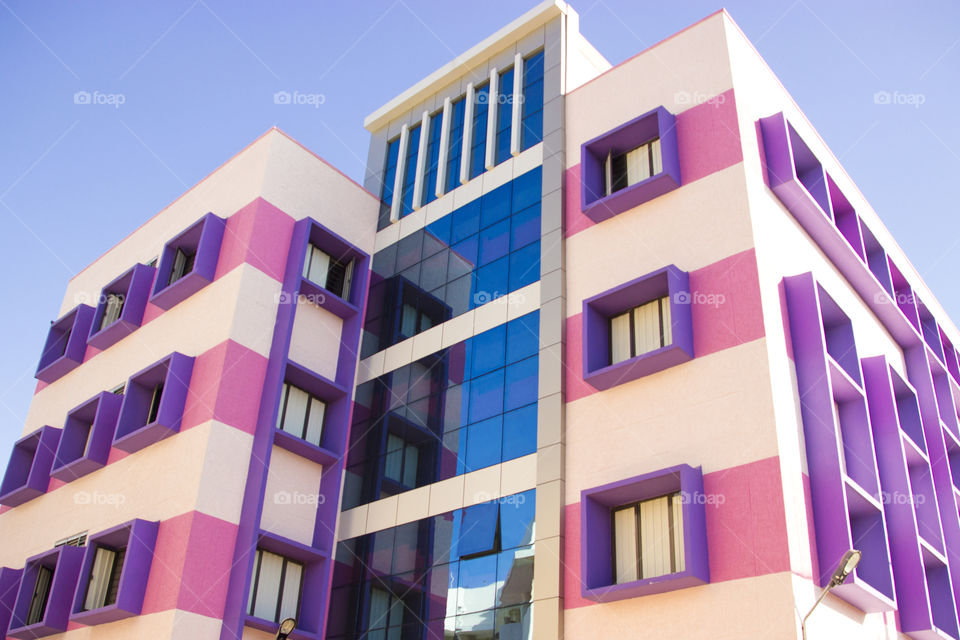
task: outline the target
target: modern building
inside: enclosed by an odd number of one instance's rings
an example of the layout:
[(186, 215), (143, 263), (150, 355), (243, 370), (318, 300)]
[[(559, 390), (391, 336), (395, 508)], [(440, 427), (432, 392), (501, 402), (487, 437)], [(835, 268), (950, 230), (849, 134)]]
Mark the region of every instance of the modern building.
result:
[(288, 617), (297, 620), (291, 638), (340, 640), (630, 638), (960, 638), (960, 359), (960, 333), (840, 164), (728, 14), (722, 10), (614, 67), (579, 33), (578, 14), (563, 2), (548, 0), (426, 77), (366, 118), (371, 146), (363, 188), (276, 129), (268, 132), (72, 279), (39, 360), (35, 399), (0, 486), (0, 627), (10, 637), (268, 639)]

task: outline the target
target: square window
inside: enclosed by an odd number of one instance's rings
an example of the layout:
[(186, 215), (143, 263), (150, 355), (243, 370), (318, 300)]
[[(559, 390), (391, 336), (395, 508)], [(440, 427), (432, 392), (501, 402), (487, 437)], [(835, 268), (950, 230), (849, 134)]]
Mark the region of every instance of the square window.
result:
[(541, 238), (541, 222), (540, 218), (541, 208), (539, 201), (529, 207), (514, 214), (511, 219), (511, 235), (510, 246), (511, 250), (515, 250), (525, 246)]
[(503, 417), (499, 415), (470, 425), (466, 429), (467, 434), (466, 451), (464, 458), (466, 473), (497, 464), (501, 461), (501, 449), (503, 422)]
[(140, 263), (139, 263), (102, 289), (87, 341), (89, 345), (102, 350), (107, 348), (132, 332), (140, 326), (155, 273), (155, 268)]
[(300, 605), (303, 564), (259, 547), (255, 555), (248, 605), (247, 614), (261, 619), (278, 623), (287, 618), (297, 618)]
[(87, 474), (105, 465), (109, 456), (121, 403), (123, 396), (108, 392), (103, 392), (68, 413), (56, 452), (50, 476), (68, 482)]
[(154, 551), (159, 523), (137, 519), (89, 537), (86, 542), (84, 560), (79, 574), (80, 580), (74, 597), (71, 621), (87, 625), (106, 623), (140, 614)]
[(506, 363), (512, 363), (537, 354), (539, 350), (539, 312), (535, 311), (508, 322), (506, 330), (507, 353), (506, 358)]
[[(694, 355), (688, 274), (671, 265), (583, 301), (583, 366), (584, 380), (600, 391), (690, 360)], [(669, 320), (669, 329), (665, 324)]]
[(491, 262), (504, 256), (509, 252), (510, 238), (510, 220), (503, 220), (489, 227), (482, 230), (479, 235), (479, 264), (483, 265)]
[(472, 343), (469, 378), (474, 378), (504, 366), (505, 362), (506, 333), (507, 325), (501, 325), (479, 334), (468, 340)]
[(346, 435), (340, 426), (347, 418), (342, 414), (346, 410), (347, 390), (334, 382), (323, 378), (293, 362), (288, 362), (284, 374), (284, 380), (277, 397), (274, 444), (320, 464), (327, 465), (338, 459), (334, 452), (339, 451), (345, 444)]
[(61, 435), (61, 429), (45, 426), (19, 440), (14, 444), (9, 463), (6, 469), (0, 489), (0, 503), (9, 506), (16, 506), (45, 493), (49, 484), (51, 467)]
[(540, 280), (540, 245), (539, 241), (528, 245), (510, 254), (509, 260), (510, 264), (509, 290), (514, 291)]
[(502, 461), (510, 460), (536, 452), (537, 436), (537, 407), (534, 403), (503, 415), (503, 422)]
[(178, 432), (180, 427), (193, 368), (194, 358), (175, 352), (168, 357), (132, 376), (127, 383), (118, 419), (113, 446), (131, 453)]
[(95, 311), (91, 306), (80, 304), (50, 326), (35, 377), (39, 380), (50, 383), (58, 379), (81, 364), (85, 356), (87, 341)]
[(538, 381), (538, 355), (507, 366), (505, 373), (505, 391), (504, 410), (509, 411), (537, 401)]
[(501, 369), (472, 380), (469, 385), (470, 389), (469, 416), (471, 422), (478, 422), (502, 412), (504, 399), (504, 370)]
[(80, 547), (62, 546), (27, 559), (7, 635), (18, 638), (36, 638), (64, 632), (67, 627), (73, 597), (85, 549)]
[(226, 222), (223, 218), (208, 213), (165, 245), (160, 257), (150, 302), (164, 309), (169, 309), (207, 285), (214, 279)]
[(675, 117), (661, 106), (583, 144), (581, 148), (581, 206), (583, 213), (598, 223), (679, 187), (681, 183), (680, 168), (677, 152)]
[(581, 495), (581, 573), (583, 598), (606, 602), (709, 583), (702, 473), (700, 468), (679, 465), (584, 491)]
[[(343, 319), (349, 318), (357, 314), (364, 301), (367, 291), (370, 257), (358, 248), (311, 218), (305, 218), (295, 223), (288, 269), (295, 269), (301, 273), (297, 294)], [(292, 303), (299, 298), (295, 295), (288, 298)], [(303, 247), (299, 251), (295, 247)]]
[(285, 382), (281, 390), (280, 407), (277, 417), (276, 428), (320, 447), (323, 435), (324, 421), (326, 413), (326, 405), (321, 399), (294, 385)]

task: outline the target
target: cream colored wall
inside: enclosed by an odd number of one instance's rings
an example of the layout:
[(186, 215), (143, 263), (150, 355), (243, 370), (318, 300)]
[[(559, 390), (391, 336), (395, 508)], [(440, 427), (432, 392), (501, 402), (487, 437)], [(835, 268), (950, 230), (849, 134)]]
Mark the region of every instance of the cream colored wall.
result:
[(289, 351), (289, 359), (332, 380), (336, 379), (336, 375), (343, 321), (337, 316), (326, 310), (302, 299), (296, 310)]
[(229, 339), (264, 356), (268, 356), (275, 320), (280, 284), (257, 269), (244, 264), (182, 302), (37, 393), (32, 401), (23, 430), (24, 435), (46, 424), (62, 428), (67, 412), (99, 393), (125, 383), (128, 377), (175, 351), (191, 356), (196, 356)]
[(210, 421), (159, 442), (1, 514), (0, 521), (3, 543), (0, 547), (0, 566), (20, 567), (26, 558), (52, 548), (55, 541), (84, 531), (95, 533), (136, 518), (158, 521), (196, 510), (233, 523), (239, 522), (241, 503), (253, 437), (216, 421)]
[(308, 546), (312, 546), (318, 505), (322, 466), (307, 459), (279, 447), (273, 445), (264, 494), (263, 508), (260, 523), (260, 528), (296, 541)]
[(65, 640), (128, 640), (132, 638), (149, 638), (153, 640), (219, 640), (222, 622), (217, 619), (185, 611), (175, 609), (141, 616), (136, 616), (111, 623), (73, 629), (56, 636)]

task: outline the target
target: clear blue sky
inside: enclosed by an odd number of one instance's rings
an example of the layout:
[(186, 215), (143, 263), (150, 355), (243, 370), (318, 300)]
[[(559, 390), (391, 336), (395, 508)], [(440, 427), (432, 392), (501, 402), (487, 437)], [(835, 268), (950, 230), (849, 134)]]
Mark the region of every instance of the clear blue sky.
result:
[[(0, 269), (0, 296), (8, 302), (0, 321), (0, 468), (4, 467), (13, 441), (20, 435), (35, 382), (33, 375), (49, 322), (56, 317), (67, 279), (274, 124), (360, 181), (368, 142), (362, 118), (404, 89), (536, 4), (532, 1), (486, 0), (474, 3), (409, 0), (349, 2), (187, 0), (147, 1), (0, 0)], [(960, 96), (960, 3), (946, 1), (731, 0), (725, 5), (830, 145), (954, 319), (960, 319), (960, 290), (953, 281), (960, 265), (960, 217), (953, 197), (960, 172), (960, 130), (956, 114)], [(720, 8), (716, 1), (576, 0), (582, 32), (615, 64)], [(277, 91), (324, 95), (320, 106), (274, 104)], [(923, 105), (875, 105), (878, 90), (922, 96)], [(77, 91), (122, 96), (123, 104), (74, 104)]]

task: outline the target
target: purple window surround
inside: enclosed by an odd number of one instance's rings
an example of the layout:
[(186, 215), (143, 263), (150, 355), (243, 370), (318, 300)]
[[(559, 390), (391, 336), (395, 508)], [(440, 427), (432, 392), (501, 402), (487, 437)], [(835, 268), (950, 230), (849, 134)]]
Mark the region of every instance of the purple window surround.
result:
[[(843, 352), (855, 352), (852, 331), (837, 331), (838, 318), (836, 305), (808, 273), (784, 279), (799, 394), (811, 490), (814, 525), (820, 573), (814, 581), (821, 587), (826, 585), (844, 553), (853, 547), (863, 552), (862, 560), (852, 576), (833, 592), (866, 613), (894, 609), (893, 581), (874, 446), (858, 362), (854, 378), (829, 352), (827, 332), (834, 331), (832, 350), (842, 347), (841, 338), (849, 341)], [(840, 424), (833, 417), (837, 404)]]
[[(709, 570), (706, 533), (705, 501), (697, 498), (703, 495), (702, 469), (684, 464), (581, 491), (581, 591), (584, 598), (602, 602), (607, 602), (674, 590), (709, 583)], [(613, 584), (613, 563), (611, 517), (612, 508), (655, 497), (681, 492), (684, 545), (684, 571), (622, 584)]]
[(80, 304), (52, 324), (49, 330), (35, 377), (43, 382), (52, 383), (81, 364), (85, 355), (87, 340), (95, 310), (88, 305)]
[[(117, 423), (113, 446), (132, 453), (179, 431), (193, 368), (194, 358), (175, 352), (162, 360), (131, 376), (127, 383)], [(163, 384), (156, 420), (147, 423), (151, 399), (155, 388), (159, 384)]]
[(354, 261), (353, 274), (350, 289), (344, 299), (330, 292), (319, 284), (301, 276), (297, 291), (311, 302), (331, 312), (343, 319), (347, 319), (357, 315), (366, 293), (369, 264), (369, 258), (364, 252), (316, 221), (310, 218), (297, 222), (297, 227), (303, 227), (301, 232), (307, 236), (301, 249), (299, 243), (292, 245), (290, 259), (299, 262), (299, 274), (302, 272), (308, 244), (312, 244), (329, 255), (333, 259), (341, 262)]
[[(97, 534), (88, 538), (75, 592), (70, 620), (87, 626), (111, 622), (140, 614), (152, 561), (159, 523), (136, 519)], [(115, 603), (89, 611), (83, 610), (89, 578), (98, 546), (126, 549)]]
[[(317, 226), (327, 236), (347, 243), (312, 219), (303, 219), (295, 224), (289, 252), (267, 368), (238, 530), (233, 569), (229, 581), (220, 640), (241, 640), (246, 613), (247, 598), (251, 584), (253, 556), (262, 534), (257, 527), (261, 515), (280, 399), (280, 390), (290, 367), (289, 351), (298, 295), (325, 291), (302, 278), (302, 271), (307, 246)], [(321, 497), (317, 511), (312, 546), (303, 548), (326, 558), (333, 554), (335, 525), (339, 512), (343, 466), (353, 406), (348, 392), (339, 412), (328, 405), (323, 448), (337, 458), (324, 466), (319, 493)], [(335, 385), (347, 390), (353, 390), (362, 322), (367, 299), (370, 257), (361, 251), (354, 270), (350, 301), (356, 312), (344, 314)], [(326, 626), (329, 588), (332, 577), (332, 565), (328, 562), (316, 564), (316, 583), (311, 572), (310, 602), (321, 604), (315, 608), (318, 619), (315, 632), (300, 637), (322, 637)], [(337, 297), (330, 294), (323, 298), (332, 302)]]
[(45, 493), (49, 484), (51, 467), (61, 435), (61, 429), (49, 426), (45, 426), (15, 442), (3, 480), (0, 484), (0, 504), (14, 507)]
[[(84, 554), (84, 547), (62, 546), (27, 559), (7, 635), (25, 640), (47, 636), (66, 631), (72, 600)], [(40, 622), (29, 625), (25, 624), (37, 578), (38, 568), (42, 565), (54, 571), (45, 610)]]
[(66, 483), (85, 475), (105, 465), (109, 456), (122, 400), (121, 396), (108, 392), (103, 392), (71, 411), (67, 415), (51, 471), (51, 476)]
[[(599, 390), (604, 390), (690, 360), (694, 358), (692, 324), (688, 274), (672, 264), (583, 301), (583, 379)], [(610, 365), (610, 318), (627, 310), (663, 296), (669, 296), (672, 330), (672, 343), (659, 349)]]
[(16, 569), (5, 567), (0, 567), (0, 638), (7, 638), (6, 632), (9, 626), (11, 620), (12, 614), (20, 584), (20, 578), (22, 574), (22, 569)]
[[(289, 638), (296, 640), (317, 640), (322, 637), (321, 626), (324, 621), (325, 606), (310, 606), (310, 603), (326, 603), (325, 599), (329, 580), (327, 568), (329, 561), (329, 554), (278, 535), (260, 530), (258, 538), (257, 547), (303, 564), (304, 570), (302, 581), (297, 630)], [(277, 632), (278, 624), (272, 621), (245, 614), (245, 625), (273, 634)]]
[[(151, 286), (156, 271), (154, 267), (138, 264), (129, 270), (102, 289), (87, 341), (89, 345), (101, 350), (106, 349), (134, 331), (140, 326)], [(108, 326), (101, 329), (100, 324), (104, 314), (109, 294), (123, 295), (124, 303), (119, 318)]]
[[(226, 221), (212, 213), (208, 213), (199, 220), (166, 244), (160, 257), (150, 303), (164, 309), (169, 309), (195, 293), (213, 281), (218, 261)], [(178, 249), (185, 249), (194, 254), (194, 263), (191, 271), (172, 283), (168, 284)]]
[(326, 405), (324, 417), (324, 427), (320, 447), (274, 427), (274, 444), (322, 465), (328, 465), (336, 461), (340, 456), (345, 444), (342, 440), (342, 429), (335, 428), (345, 420), (350, 408), (350, 395), (347, 389), (294, 362), (288, 360), (284, 382), (288, 383), (300, 388), (323, 401)]
[[(781, 112), (759, 120), (770, 188), (845, 277), (902, 348), (911, 348), (924, 338), (911, 285), (887, 254), (885, 266), (882, 257), (886, 252), (853, 209), (848, 200)], [(960, 366), (953, 378), (960, 383)], [(943, 361), (938, 350), (934, 349), (935, 355)], [(931, 334), (929, 341), (936, 344)]]
[[(675, 117), (664, 108), (660, 106), (583, 144), (581, 148), (581, 208), (584, 214), (597, 223), (655, 198), (681, 186)], [(609, 154), (618, 155), (659, 137), (661, 146), (662, 172), (608, 195), (604, 195), (606, 190), (605, 163)]]

